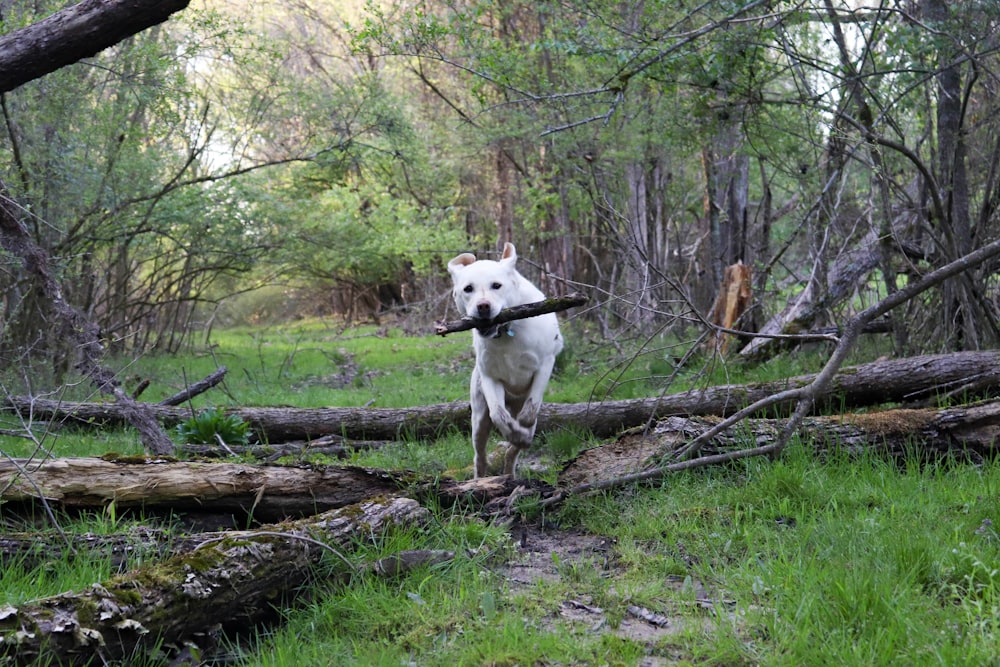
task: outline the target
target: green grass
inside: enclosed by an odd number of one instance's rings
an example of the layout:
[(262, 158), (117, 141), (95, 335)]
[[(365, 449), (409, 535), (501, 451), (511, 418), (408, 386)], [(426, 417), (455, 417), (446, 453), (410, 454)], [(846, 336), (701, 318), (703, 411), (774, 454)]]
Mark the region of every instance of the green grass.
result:
[[(998, 665), (1000, 654), (1000, 463), (898, 463), (834, 454), (821, 458), (795, 444), (779, 460), (748, 459), (726, 466), (674, 474), (658, 484), (568, 500), (558, 509), (539, 511), (525, 498), (518, 505), (536, 528), (554, 535), (553, 551), (522, 552), (506, 528), (454, 510), (432, 508), (436, 520), (427, 528), (383, 536), (348, 553), (358, 566), (403, 549), (431, 548), (454, 551), (455, 559), (392, 579), (357, 574), (345, 582), (334, 558), (317, 576), (306, 605), (285, 611), (285, 622), (229, 647), (230, 657), (245, 665), (641, 665)], [(224, 364), (230, 368), (225, 387), (200, 396), (195, 405), (370, 405), (393, 407), (464, 399), (472, 360), (468, 336), (406, 336), (397, 330), (338, 330), (313, 321), (295, 327), (219, 332), (214, 347), (176, 359), (152, 356), (118, 365), (124, 378), (147, 377), (153, 382), (144, 399), (159, 400)], [(673, 375), (672, 391), (701, 384), (759, 381), (815, 370), (824, 358), (813, 350), (750, 370), (738, 364), (698, 363), (674, 373), (670, 341), (650, 340), (647, 353), (629, 364), (604, 358), (605, 348), (570, 330), (567, 351), (548, 394), (550, 400), (577, 401), (607, 395), (617, 398), (657, 394), (665, 378)], [(85, 587), (110, 575), (105, 558), (84, 555), (30, 566), (7, 562), (0, 585), (0, 605)], [(434, 441), (402, 441), (373, 452), (355, 454), (348, 463), (468, 475), (471, 455), (466, 434), (451, 434)], [(32, 431), (40, 442), (0, 435), (3, 454), (93, 455), (109, 451), (138, 452), (137, 438), (131, 432), (55, 426)], [(546, 479), (592, 438), (569, 430), (546, 434), (538, 450)], [(112, 532), (130, 523), (107, 511), (60, 524), (71, 532)], [(548, 576), (525, 581), (512, 576), (510, 566), (531, 557), (543, 565)], [(670, 626), (656, 630), (631, 615), (635, 607), (669, 618)], [(578, 533), (603, 537), (601, 550), (578, 545)], [(1, 428), (21, 429), (8, 415)], [(66, 395), (85, 394), (82, 384)]]
[[(502, 531), (451, 515), (429, 534), (408, 536), (384, 550), (430, 546), (455, 550), (459, 556), (447, 565), (424, 569), (392, 582), (368, 577), (330, 590), (305, 609), (289, 613), (287, 626), (262, 636), (241, 664), (252, 665), (442, 665), (637, 665), (653, 656), (667, 664), (732, 665), (987, 665), (1000, 659), (1000, 543), (990, 517), (1000, 516), (1000, 466), (955, 464), (898, 467), (876, 459), (851, 460), (837, 455), (821, 462), (799, 447), (776, 461), (745, 461), (730, 467), (676, 474), (657, 487), (572, 500), (544, 521), (608, 536), (613, 545), (605, 555), (552, 556), (559, 578), (515, 586), (501, 571), (507, 554), (517, 559), (516, 549)], [(621, 632), (632, 605), (669, 617), (681, 629), (640, 641)], [(593, 621), (571, 622), (559, 616), (563, 603), (581, 600), (604, 611), (600, 632)]]

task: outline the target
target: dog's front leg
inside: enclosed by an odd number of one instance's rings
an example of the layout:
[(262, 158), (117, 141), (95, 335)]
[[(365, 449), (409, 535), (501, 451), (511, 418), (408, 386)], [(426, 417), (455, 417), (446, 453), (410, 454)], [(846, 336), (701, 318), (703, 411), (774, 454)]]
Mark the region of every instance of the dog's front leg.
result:
[(500, 432), (503, 438), (516, 445), (529, 446), (533, 435), (533, 429), (526, 428), (513, 417), (506, 406), (506, 392), (503, 385), (482, 373), (478, 373), (479, 379), (479, 387), (488, 407), (489, 417), (493, 424)]
[(551, 357), (543, 360), (532, 379), (528, 395), (516, 417), (521, 426), (533, 432), (543, 400), (545, 390), (553, 372), (555, 357)]

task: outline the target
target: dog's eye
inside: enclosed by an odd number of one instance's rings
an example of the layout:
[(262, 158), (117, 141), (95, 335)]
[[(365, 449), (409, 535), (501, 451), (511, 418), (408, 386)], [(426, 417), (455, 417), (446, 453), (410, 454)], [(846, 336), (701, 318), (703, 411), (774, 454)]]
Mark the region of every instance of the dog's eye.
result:
[(492, 283), (491, 287), (493, 290), (497, 290), (501, 289), (502, 285), (500, 282), (496, 282)]
[(470, 284), (466, 285), (463, 289), (464, 292), (469, 293), (473, 292), (474, 291), (474, 287)]

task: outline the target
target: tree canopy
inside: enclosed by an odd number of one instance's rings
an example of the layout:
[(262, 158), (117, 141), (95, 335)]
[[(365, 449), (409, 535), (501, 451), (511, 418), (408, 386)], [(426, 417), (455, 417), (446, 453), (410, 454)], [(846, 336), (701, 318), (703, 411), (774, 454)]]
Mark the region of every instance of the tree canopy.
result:
[[(95, 320), (112, 349), (175, 349), (223, 313), (232, 296), (270, 284), (301, 312), (334, 312), (364, 318), (389, 308), (439, 302), (444, 290), (442, 260), (464, 249), (487, 250), (513, 239), (542, 287), (555, 294), (588, 285), (599, 298), (591, 315), (606, 332), (702, 326), (730, 264), (750, 266), (753, 302), (735, 326), (748, 332), (788, 333), (836, 322), (997, 237), (1000, 190), (1000, 134), (997, 123), (1000, 8), (988, 3), (900, 0), (867, 5), (839, 0), (588, 3), (467, 1), (246, 3), (211, 0), (83, 59), (1, 92), (0, 176), (37, 243), (52, 255), (70, 301)], [(998, 344), (996, 263), (992, 261), (910, 302), (891, 322), (897, 353), (988, 347)], [(13, 267), (1, 273), (4, 360), (66, 357), (64, 341), (54, 339), (29, 275)], [(2, 46), (64, 7), (15, 1), (4, 10)]]

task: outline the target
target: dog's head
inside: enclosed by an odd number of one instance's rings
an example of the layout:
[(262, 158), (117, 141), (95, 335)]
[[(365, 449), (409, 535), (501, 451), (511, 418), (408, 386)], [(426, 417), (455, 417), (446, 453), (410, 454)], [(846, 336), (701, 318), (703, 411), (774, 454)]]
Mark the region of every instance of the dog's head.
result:
[(504, 246), (500, 261), (478, 260), (474, 255), (467, 253), (460, 254), (448, 263), (448, 269), (454, 284), (453, 292), (456, 305), (463, 315), (477, 319), (490, 320), (497, 316), (502, 309), (522, 303), (518, 298), (520, 277), (515, 268), (517, 256), (514, 245), (508, 242)]

